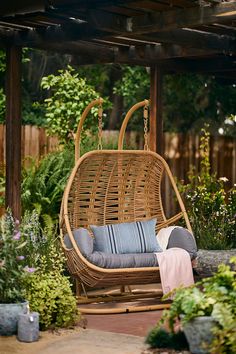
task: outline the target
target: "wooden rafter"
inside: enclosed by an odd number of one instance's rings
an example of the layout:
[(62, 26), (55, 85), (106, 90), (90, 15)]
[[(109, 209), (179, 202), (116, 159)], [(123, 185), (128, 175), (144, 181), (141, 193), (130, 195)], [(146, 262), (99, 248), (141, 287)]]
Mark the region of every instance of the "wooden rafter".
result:
[(215, 73), (234, 72), (236, 71), (236, 58), (229, 56), (220, 56), (216, 57), (206, 58), (199, 59), (201, 58), (187, 59), (181, 59), (177, 58), (175, 59), (171, 59), (164, 61), (160, 64), (165, 71), (170, 73), (181, 72), (190, 72), (210, 74), (214, 75)]
[[(185, 47), (187, 52), (189, 48), (200, 49), (200, 56), (203, 49), (208, 54), (213, 52), (236, 53), (236, 38), (229, 36), (223, 36), (194, 30), (182, 29), (175, 31), (154, 33), (150, 35), (130, 35), (130, 37), (124, 37), (120, 36), (112, 37), (107, 32), (97, 31), (85, 24), (80, 25), (74, 24), (69, 24), (69, 25), (58, 27), (54, 27), (47, 30), (46, 29), (33, 31), (29, 30), (18, 32), (16, 36), (14, 31), (12, 31), (12, 36), (16, 45), (35, 47), (39, 47), (46, 41), (48, 45), (53, 43), (79, 41), (82, 39), (86, 40), (97, 39), (101, 39), (109, 46), (115, 45), (124, 44), (124, 40), (126, 40), (126, 45), (132, 44), (133, 46), (132, 40), (136, 41), (137, 45), (146, 43), (150, 44), (159, 43), (175, 43), (172, 48)], [(6, 38), (11, 38), (9, 31), (5, 31), (6, 35)], [(175, 49), (172, 53), (176, 53)], [(1, 30), (0, 34), (4, 32)]]
[(184, 9), (177, 9), (154, 13), (150, 13), (139, 16), (126, 18), (126, 17), (98, 10), (91, 10), (88, 16), (88, 22), (96, 28), (113, 33), (130, 33), (139, 34), (156, 32), (161, 31), (169, 31), (181, 28), (193, 28), (197, 26), (216, 23), (223, 23), (227, 20), (236, 20), (236, 2), (235, 2), (223, 3), (211, 6), (196, 7)]
[(134, 35), (129, 37), (134, 38), (138, 38), (143, 41), (150, 42), (173, 43), (193, 48), (200, 48), (206, 50), (211, 50), (222, 51), (230, 53), (231, 52), (236, 53), (236, 38), (232, 36), (223, 35), (219, 35), (212, 33), (189, 29), (178, 29), (178, 30), (167, 32), (161, 32), (153, 33), (146, 35)]
[(127, 63), (132, 62), (138, 65), (143, 65), (147, 66), (149, 63), (154, 64), (160, 60), (167, 60), (173, 58), (179, 58), (186, 57), (184, 58), (198, 57), (200, 54), (204, 56), (204, 52), (197, 50), (185, 48), (177, 45), (144, 45), (142, 46), (134, 46), (119, 48), (116, 52), (115, 57), (117, 62), (123, 63)]
[[(231, 20), (236, 18), (236, 1), (217, 3), (205, 3), (200, 7), (197, 2), (186, 0), (173, 0), (173, 7), (161, 12), (154, 10), (159, 7), (152, 5), (162, 3), (166, 6), (170, 3), (164, 0), (146, 1), (102, 0), (98, 1), (92, 0), (53, 0), (50, 5), (43, 12), (36, 11), (42, 4), (41, 0), (35, 1), (33, 5), (31, 0), (24, 0), (19, 4), (15, 4), (16, 16), (0, 18), (0, 27), (4, 28), (4, 22), (8, 30), (0, 30), (0, 44), (5, 45), (9, 43), (19, 46), (25, 46), (70, 53), (75, 53), (81, 63), (112, 62), (126, 63), (144, 65), (154, 65), (156, 61), (162, 62), (172, 60), (198, 58), (221, 54), (234, 56), (236, 52), (235, 28)], [(141, 10), (141, 15), (127, 16), (112, 12), (122, 7), (127, 7)], [(24, 9), (29, 2), (29, 7), (25, 14), (19, 14), (19, 9)], [(228, 35), (221, 35), (226, 25)], [(219, 67), (218, 57), (213, 67)], [(31, 25), (33, 30), (23, 28)], [(235, 65), (230, 60), (230, 69)], [(10, 0), (9, 8), (14, 9)], [(218, 35), (218, 28), (222, 29)], [(178, 65), (183, 66), (183, 61)], [(177, 7), (185, 6), (186, 8)], [(226, 19), (230, 20), (225, 23)]]

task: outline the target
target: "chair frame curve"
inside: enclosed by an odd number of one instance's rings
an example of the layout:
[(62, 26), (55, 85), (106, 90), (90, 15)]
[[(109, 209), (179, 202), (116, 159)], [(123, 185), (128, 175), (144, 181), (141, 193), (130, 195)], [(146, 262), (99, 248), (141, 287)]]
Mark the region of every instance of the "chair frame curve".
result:
[[(163, 170), (167, 173), (179, 204), (181, 212), (168, 219), (166, 218), (161, 201), (159, 202), (158, 207), (161, 221), (158, 225), (158, 229), (172, 224), (183, 217), (189, 231), (192, 231), (190, 223), (182, 200), (169, 167), (165, 160), (161, 156), (154, 152), (145, 150), (123, 150), (123, 142), (125, 130), (128, 122), (135, 110), (147, 104), (147, 100), (142, 101), (131, 108), (123, 122), (119, 137), (119, 150), (100, 150), (90, 151), (79, 158), (80, 137), (83, 122), (91, 108), (95, 105), (102, 103), (102, 98), (94, 101), (86, 108), (79, 125), (76, 136), (75, 153), (75, 164), (68, 181), (63, 197), (60, 214), (60, 238), (63, 249), (67, 259), (68, 268), (72, 276), (76, 279), (76, 283), (78, 299), (80, 304), (103, 303), (110, 301), (114, 304), (110, 309), (97, 309), (80, 306), (81, 312), (98, 314), (107, 313), (118, 313), (155, 310), (169, 307), (169, 303), (159, 303), (149, 306), (128, 306), (115, 308), (114, 301), (137, 301), (137, 299), (155, 298), (159, 299), (162, 295), (160, 291), (134, 292), (130, 291), (130, 286), (134, 285), (160, 283), (160, 276), (159, 267), (125, 268), (114, 269), (101, 268), (89, 262), (82, 254), (73, 237), (73, 229), (85, 225), (80, 225), (80, 221), (76, 224), (77, 221), (72, 225), (73, 216), (69, 204), (75, 194), (75, 181), (78, 175), (83, 178), (83, 168), (91, 161), (108, 161), (112, 158), (116, 159), (117, 163), (116, 170), (118, 176), (120, 172), (118, 168), (123, 168), (123, 161), (127, 161), (127, 158), (131, 161), (136, 158), (145, 161), (148, 159), (161, 166), (160, 171), (160, 178), (162, 178)], [(108, 295), (99, 293), (88, 296), (85, 286), (91, 289), (96, 288), (118, 286), (122, 287), (118, 293)], [(67, 248), (64, 242), (64, 237), (67, 232), (72, 245), (71, 249)], [(160, 185), (156, 185), (156, 189), (160, 190)], [(105, 216), (103, 220), (99, 222), (104, 225)], [(89, 220), (88, 220), (85, 226), (89, 226)], [(128, 293), (124, 291), (128, 286)], [(81, 291), (82, 289), (85, 296), (82, 296)], [(93, 177), (86, 177), (85, 180)]]

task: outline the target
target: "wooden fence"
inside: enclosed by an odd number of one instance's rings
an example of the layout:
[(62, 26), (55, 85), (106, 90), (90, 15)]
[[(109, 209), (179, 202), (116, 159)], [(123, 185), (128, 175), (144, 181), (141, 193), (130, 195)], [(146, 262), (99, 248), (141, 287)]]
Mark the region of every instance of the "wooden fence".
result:
[[(48, 153), (57, 149), (58, 149), (58, 139), (55, 137), (49, 137), (47, 136), (44, 128), (39, 128), (34, 126), (30, 126), (26, 125), (27, 126), (22, 126), (22, 141), (21, 148), (22, 158), (24, 165), (28, 165), (28, 157), (31, 157), (37, 160), (41, 159), (44, 156)], [(5, 126), (0, 125), (0, 165), (1, 167), (5, 165)]]
[[(178, 178), (186, 181), (188, 170), (189, 172), (191, 166), (194, 166), (198, 172), (199, 171), (200, 165), (200, 139), (199, 135), (166, 133), (164, 135), (164, 156), (169, 165), (174, 176)], [(218, 177), (225, 177), (229, 180), (228, 185), (229, 187), (236, 183), (236, 139), (219, 136), (215, 137), (211, 136), (210, 139), (210, 161), (212, 169), (212, 172), (216, 172)], [(143, 136), (136, 132), (126, 132), (126, 145), (135, 148), (142, 149), (143, 143)], [(118, 140), (118, 132), (114, 131), (104, 131), (104, 139), (107, 144)]]
[[(184, 134), (177, 134), (165, 133), (164, 137), (165, 151), (165, 157), (174, 176), (178, 178), (186, 181), (186, 177), (191, 165), (199, 170), (200, 161), (199, 152), (200, 139), (199, 136)], [(210, 142), (210, 159), (213, 172), (217, 173), (218, 177), (225, 177), (229, 180), (227, 184), (229, 188), (236, 183), (236, 139), (225, 137), (211, 137)], [(22, 155), (25, 166), (28, 162), (27, 157), (30, 156), (36, 159), (40, 159), (48, 153), (59, 148), (58, 142), (57, 138), (47, 136), (44, 129), (31, 126), (22, 126)], [(138, 132), (127, 132), (126, 137), (126, 145), (135, 148), (142, 148), (143, 144), (143, 138)], [(165, 206), (169, 215), (175, 208), (174, 203), (171, 197), (171, 192), (169, 184), (165, 182), (164, 195)], [(0, 166), (4, 166), (5, 156), (5, 127), (0, 124)], [(112, 146), (118, 139), (118, 131), (103, 131), (104, 142)]]

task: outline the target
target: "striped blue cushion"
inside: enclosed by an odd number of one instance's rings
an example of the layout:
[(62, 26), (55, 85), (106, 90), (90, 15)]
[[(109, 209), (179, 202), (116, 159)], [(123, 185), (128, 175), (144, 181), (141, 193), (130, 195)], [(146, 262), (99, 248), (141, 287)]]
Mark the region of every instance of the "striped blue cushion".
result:
[(151, 220), (117, 224), (101, 226), (96, 226), (92, 225), (90, 226), (95, 238), (94, 250), (106, 253), (120, 254), (131, 253), (145, 253), (158, 252), (162, 251), (158, 243), (155, 235), (155, 231), (156, 219)]

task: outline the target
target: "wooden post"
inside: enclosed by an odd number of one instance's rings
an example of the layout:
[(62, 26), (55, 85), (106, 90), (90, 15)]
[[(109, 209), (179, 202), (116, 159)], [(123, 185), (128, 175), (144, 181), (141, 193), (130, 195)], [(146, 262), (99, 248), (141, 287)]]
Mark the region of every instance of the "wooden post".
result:
[(7, 48), (6, 75), (6, 203), (6, 207), (10, 207), (15, 218), (20, 219), (21, 213), (21, 204), (20, 200), (21, 186), (21, 60), (22, 52), (21, 48), (12, 45)]
[(157, 65), (150, 68), (150, 150), (155, 151), (161, 155), (163, 155), (164, 147), (163, 125), (162, 104), (162, 74), (160, 70)]

